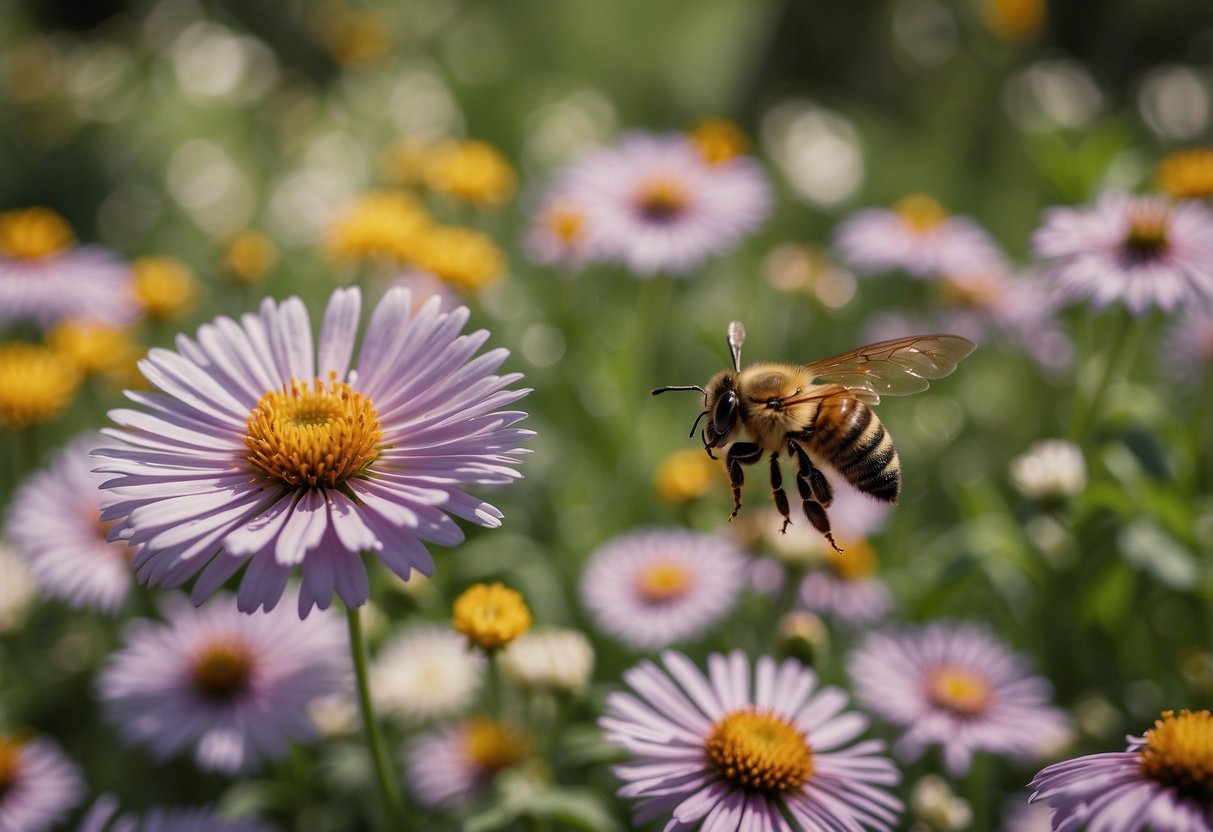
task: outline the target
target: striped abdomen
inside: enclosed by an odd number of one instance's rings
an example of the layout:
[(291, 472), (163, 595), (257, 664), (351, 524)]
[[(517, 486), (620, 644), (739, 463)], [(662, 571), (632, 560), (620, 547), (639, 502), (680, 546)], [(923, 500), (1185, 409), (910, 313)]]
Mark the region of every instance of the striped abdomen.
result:
[(847, 393), (823, 399), (811, 424), (811, 431), (804, 443), (811, 454), (834, 467), (855, 487), (881, 500), (896, 502), (900, 488), (900, 462), (891, 437), (873, 411), (861, 401)]

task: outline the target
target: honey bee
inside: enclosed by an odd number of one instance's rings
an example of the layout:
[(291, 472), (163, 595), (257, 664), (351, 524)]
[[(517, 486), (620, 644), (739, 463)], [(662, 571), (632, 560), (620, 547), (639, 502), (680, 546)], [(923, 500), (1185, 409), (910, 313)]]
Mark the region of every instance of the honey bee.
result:
[[(899, 396), (920, 392), (929, 386), (928, 380), (946, 377), (976, 346), (961, 336), (939, 334), (908, 337), (876, 343), (809, 364), (759, 362), (742, 369), (739, 358), (746, 331), (739, 321), (730, 322), (726, 336), (734, 368), (720, 371), (705, 385), (668, 386), (652, 390), (652, 396), (675, 390), (697, 390), (704, 396), (704, 409), (691, 428), (692, 437), (704, 415), (709, 418), (701, 433), (705, 451), (714, 459), (713, 449), (728, 446), (725, 458), (733, 499), (732, 520), (740, 510), (744, 468), (768, 456), (773, 500), (784, 521), (781, 532), (791, 523), (789, 500), (783, 486), (780, 456), (785, 453), (797, 464), (796, 487), (806, 517), (839, 553), (826, 510), (834, 497), (821, 466), (831, 467), (854, 487), (882, 501), (895, 503), (900, 495), (901, 466), (892, 438), (870, 407), (879, 403), (881, 395)], [(738, 440), (743, 430), (751, 441)]]

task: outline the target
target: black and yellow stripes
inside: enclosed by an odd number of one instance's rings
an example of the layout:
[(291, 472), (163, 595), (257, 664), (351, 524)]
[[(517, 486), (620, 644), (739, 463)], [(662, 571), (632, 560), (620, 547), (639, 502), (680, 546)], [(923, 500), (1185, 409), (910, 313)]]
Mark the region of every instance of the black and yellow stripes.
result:
[(855, 487), (881, 500), (896, 503), (900, 488), (900, 462), (891, 436), (870, 408), (854, 396), (843, 394), (824, 399), (814, 417), (807, 443), (811, 451), (834, 467)]

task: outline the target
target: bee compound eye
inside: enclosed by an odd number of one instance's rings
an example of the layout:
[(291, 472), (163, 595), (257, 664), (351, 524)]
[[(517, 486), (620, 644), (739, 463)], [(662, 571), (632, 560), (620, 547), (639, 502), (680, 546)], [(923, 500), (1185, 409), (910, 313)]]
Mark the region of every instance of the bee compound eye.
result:
[(737, 397), (735, 392), (729, 391), (720, 397), (715, 406), (712, 415), (712, 428), (716, 437), (721, 438), (731, 433), (737, 416)]

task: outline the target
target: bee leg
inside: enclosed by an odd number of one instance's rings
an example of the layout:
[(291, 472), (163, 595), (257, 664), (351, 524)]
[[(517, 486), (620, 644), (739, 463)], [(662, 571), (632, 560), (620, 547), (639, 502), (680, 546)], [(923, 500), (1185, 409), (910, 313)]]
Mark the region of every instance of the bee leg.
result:
[[(836, 552), (843, 552), (834, 539), (831, 530), (831, 525), (825, 507), (815, 497), (813, 482), (814, 472), (824, 482), (824, 477), (819, 470), (814, 467), (808, 456), (803, 450), (796, 446), (800, 467), (797, 477), (797, 484), (804, 512), (811, 523), (828, 541)], [(827, 484), (827, 495), (832, 496), (828, 490)]]
[(799, 464), (799, 472), (798, 476), (806, 478), (812, 490), (814, 498), (823, 508), (829, 506), (833, 498), (833, 492), (832, 487), (822, 471), (815, 466), (805, 450), (798, 443), (789, 442), (790, 450), (797, 456)]
[(730, 522), (737, 515), (741, 506), (741, 489), (744, 482), (744, 474), (742, 466), (755, 463), (761, 458), (762, 450), (757, 444), (745, 442), (735, 442), (729, 449), (726, 458), (726, 466), (729, 474), (734, 505), (733, 510), (729, 518)]
[(783, 488), (782, 481), (782, 475), (779, 463), (779, 453), (772, 453), (770, 457), (770, 477), (773, 496), (777, 508), (783, 519), (783, 524), (780, 531), (781, 534), (785, 533), (787, 526), (791, 524), (789, 503), (787, 495)]

